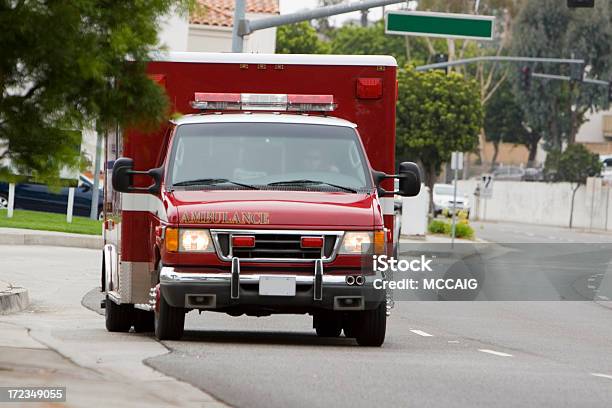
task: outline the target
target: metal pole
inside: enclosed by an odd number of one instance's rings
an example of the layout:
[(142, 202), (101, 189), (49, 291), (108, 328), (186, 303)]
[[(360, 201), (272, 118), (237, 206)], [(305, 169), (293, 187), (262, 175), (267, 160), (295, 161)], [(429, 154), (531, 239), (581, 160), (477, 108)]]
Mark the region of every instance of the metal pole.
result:
[(477, 57), (460, 60), (430, 64), (416, 67), (416, 71), (423, 71), (442, 68), (479, 62), (534, 62), (549, 63), (572, 64), (583, 64), (586, 62), (581, 59), (570, 59), (548, 58), (526, 57), (500, 56), (480, 56), (482, 57)]
[(93, 178), (92, 196), (90, 212), (90, 218), (95, 220), (98, 216), (99, 189), (99, 178), (101, 164), (102, 146), (103, 135), (98, 130), (97, 134), (96, 149), (96, 153)]
[(67, 213), (67, 223), (72, 223), (73, 213), (74, 199), (75, 189), (74, 187), (70, 187), (69, 190), (68, 198)]
[(359, 2), (355, 2), (348, 4), (341, 4), (323, 7), (319, 7), (315, 9), (289, 14), (258, 19), (253, 21), (245, 20), (240, 25), (238, 35), (243, 36), (250, 34), (255, 31), (284, 25), (342, 14), (362, 10), (394, 4), (405, 3), (406, 0), (367, 0)]
[(13, 183), (9, 183), (9, 192), (8, 201), (7, 214), (7, 218), (12, 218), (13, 216), (14, 207), (15, 195), (15, 184)]
[(454, 185), (453, 202), (452, 227), (452, 231), (451, 238), (452, 236), (451, 244), (451, 248), (454, 248), (454, 244), (456, 233), (456, 201), (457, 195), (458, 173), (458, 163), (455, 163), (454, 168)]
[(246, 0), (236, 0), (234, 13), (232, 35), (232, 52), (237, 53), (243, 52), (244, 40), (244, 34), (239, 34), (240, 30), (240, 26), (245, 20), (246, 4)]
[[(549, 74), (537, 73), (531, 73), (532, 77), (547, 79), (550, 79), (566, 81), (571, 81), (571, 77), (567, 76)], [(586, 78), (581, 81), (584, 83), (600, 85), (607, 86), (611, 83), (609, 81), (590, 79)]]

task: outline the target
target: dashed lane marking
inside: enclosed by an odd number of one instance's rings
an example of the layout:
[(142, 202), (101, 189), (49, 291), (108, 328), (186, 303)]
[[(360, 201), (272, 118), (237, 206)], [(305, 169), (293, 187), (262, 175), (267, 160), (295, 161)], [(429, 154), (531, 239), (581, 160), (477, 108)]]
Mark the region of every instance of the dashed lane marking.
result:
[(511, 354), (505, 353), (487, 349), (478, 349), (478, 351), (498, 356), (505, 357), (513, 357)]
[(612, 375), (597, 373), (591, 373), (592, 376), (603, 378), (610, 379), (612, 380)]
[(425, 337), (433, 337), (433, 335), (420, 330), (412, 329), (410, 331), (418, 335)]

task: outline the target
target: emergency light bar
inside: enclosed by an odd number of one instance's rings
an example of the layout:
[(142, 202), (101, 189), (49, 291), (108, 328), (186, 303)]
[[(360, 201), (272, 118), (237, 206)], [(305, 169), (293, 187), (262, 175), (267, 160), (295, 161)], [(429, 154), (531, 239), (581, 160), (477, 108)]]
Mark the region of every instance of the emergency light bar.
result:
[(195, 93), (195, 100), (190, 104), (194, 109), (203, 110), (240, 110), (251, 111), (255, 110), (276, 111), (313, 112), (327, 112), (334, 111), (336, 107), (332, 95), (279, 94), (231, 93)]

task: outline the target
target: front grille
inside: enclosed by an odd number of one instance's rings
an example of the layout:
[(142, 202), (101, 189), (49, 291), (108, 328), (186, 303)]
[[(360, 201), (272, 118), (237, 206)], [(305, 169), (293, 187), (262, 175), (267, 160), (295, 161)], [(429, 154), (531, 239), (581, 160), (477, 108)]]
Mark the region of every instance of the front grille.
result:
[[(217, 249), (219, 254), (222, 259), (228, 260), (235, 256), (243, 260), (270, 260), (274, 261), (291, 260), (306, 261), (318, 259), (330, 259), (334, 257), (334, 252), (336, 245), (341, 237), (341, 233), (324, 233), (311, 231), (299, 232), (282, 232), (229, 231), (212, 231), (218, 247)], [(255, 246), (251, 248), (232, 247), (231, 242), (232, 234), (234, 236), (246, 235), (255, 237)], [(315, 237), (324, 237), (324, 244), (323, 248), (301, 248), (301, 237)]]

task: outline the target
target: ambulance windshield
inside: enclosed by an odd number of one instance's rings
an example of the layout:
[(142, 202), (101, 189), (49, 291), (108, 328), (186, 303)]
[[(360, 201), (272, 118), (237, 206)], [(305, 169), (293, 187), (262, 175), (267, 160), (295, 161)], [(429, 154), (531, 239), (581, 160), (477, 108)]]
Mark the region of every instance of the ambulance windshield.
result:
[(371, 189), (371, 184), (363, 151), (355, 130), (349, 127), (305, 124), (277, 123), (212, 123), (208, 124), (187, 124), (179, 126), (173, 144), (169, 164), (168, 185), (174, 187), (188, 186), (206, 189), (240, 189), (245, 188), (320, 191), (341, 191), (354, 192)]

